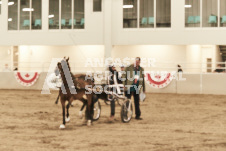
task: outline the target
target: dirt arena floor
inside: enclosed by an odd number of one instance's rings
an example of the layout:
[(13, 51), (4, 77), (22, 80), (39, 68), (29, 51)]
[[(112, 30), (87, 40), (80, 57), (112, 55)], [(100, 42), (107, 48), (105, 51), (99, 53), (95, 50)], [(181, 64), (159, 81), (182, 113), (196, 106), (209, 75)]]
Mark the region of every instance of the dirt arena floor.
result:
[(55, 105), (54, 103), (58, 93), (53, 91), (51, 95), (41, 95), (41, 91), (0, 90), (0, 151), (33, 151), (71, 150), (116, 151), (141, 151), (145, 150), (150, 151), (226, 151), (226, 96), (208, 95), (188, 95), (166, 94), (147, 94), (147, 100), (141, 103), (141, 107), (143, 120), (138, 121), (133, 118), (130, 123), (126, 124), (121, 122), (120, 117), (120, 106), (117, 105), (116, 112), (116, 122), (109, 123), (110, 106), (105, 105), (101, 100), (102, 108), (101, 118), (90, 127), (85, 126), (80, 118), (79, 120), (78, 114), (81, 103), (76, 103), (74, 107), (70, 108), (71, 120), (66, 126), (66, 130), (59, 130), (59, 126), (62, 122), (61, 109), (61, 104)]

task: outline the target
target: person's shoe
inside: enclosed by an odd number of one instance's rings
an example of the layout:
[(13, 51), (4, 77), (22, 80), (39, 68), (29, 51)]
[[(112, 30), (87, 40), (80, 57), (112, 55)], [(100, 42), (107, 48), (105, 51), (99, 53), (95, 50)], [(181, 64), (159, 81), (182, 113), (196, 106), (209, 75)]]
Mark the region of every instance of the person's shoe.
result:
[(114, 121), (114, 116), (110, 116), (109, 121), (112, 122)]
[(135, 117), (136, 120), (144, 120), (140, 117)]

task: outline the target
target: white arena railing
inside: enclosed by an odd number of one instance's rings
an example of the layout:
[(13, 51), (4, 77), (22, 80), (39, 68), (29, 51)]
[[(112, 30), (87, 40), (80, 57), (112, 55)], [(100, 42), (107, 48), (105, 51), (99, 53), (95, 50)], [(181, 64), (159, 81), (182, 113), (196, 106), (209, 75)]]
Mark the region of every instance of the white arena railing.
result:
[[(155, 64), (143, 68), (147, 71), (176, 71), (178, 70), (177, 66), (178, 64), (182, 67), (183, 73), (213, 73), (216, 68), (226, 70), (225, 63), (225, 62), (204, 63), (197, 63), (173, 62), (156, 62)], [(44, 72), (48, 72), (50, 64), (50, 62), (14, 62), (13, 64), (9, 62), (5, 62), (1, 61), (0, 64), (0, 72), (9, 71), (14, 71), (17, 67), (17, 71), (33, 71)], [(70, 64), (72, 72), (79, 73), (83, 73), (89, 71), (94, 72), (107, 70), (107, 68), (103, 66), (97, 67), (90, 67), (92, 66), (85, 67), (85, 62), (70, 62)], [(217, 65), (221, 65), (221, 68), (217, 67)], [(117, 67), (117, 70), (120, 70), (120, 67)]]
[[(145, 67), (145, 71), (152, 71), (177, 72), (177, 64), (180, 64), (183, 70), (183, 75), (182, 75), (185, 80), (172, 80), (170, 84), (166, 87), (161, 89), (157, 89), (150, 86), (146, 80), (146, 92), (155, 93), (166, 93), (189, 94), (213, 94), (226, 95), (225, 85), (226, 81), (226, 72), (218, 73), (212, 72), (216, 69), (216, 65), (220, 64), (223, 66), (220, 68), (225, 70), (225, 62), (205, 63), (182, 63), (158, 62), (153, 66)], [(39, 63), (35, 62), (22, 62), (11, 64), (8, 62), (0, 62), (0, 78), (5, 80), (0, 80), (0, 89), (25, 89), (42, 90), (44, 82), (46, 78), (49, 68), (50, 62)], [(26, 87), (19, 84), (15, 79), (13, 70), (18, 67), (18, 71), (23, 72), (27, 72), (31, 71), (40, 72), (39, 79), (36, 84), (30, 87)], [(107, 71), (107, 67), (85, 67), (83, 62), (70, 62), (71, 69), (73, 73), (85, 73), (88, 71), (94, 73), (98, 71)], [(103, 83), (107, 83), (104, 80), (97, 83), (98, 84)], [(5, 70), (7, 64), (7, 68), (10, 70)], [(118, 66), (117, 68), (118, 72), (120, 69)]]

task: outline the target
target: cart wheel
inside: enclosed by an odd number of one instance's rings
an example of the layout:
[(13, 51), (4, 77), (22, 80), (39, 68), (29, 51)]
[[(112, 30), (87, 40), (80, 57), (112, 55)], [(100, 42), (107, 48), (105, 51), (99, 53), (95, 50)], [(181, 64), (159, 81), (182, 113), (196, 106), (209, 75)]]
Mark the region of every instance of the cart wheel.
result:
[(101, 106), (99, 101), (97, 101), (94, 105), (93, 119), (93, 121), (97, 121), (100, 117), (101, 113)]
[(104, 101), (106, 105), (110, 105), (110, 101), (114, 100), (114, 96), (110, 94), (107, 95), (107, 100), (104, 100)]
[(118, 105), (122, 106), (123, 104), (123, 100), (121, 99), (117, 99), (117, 101)]
[(130, 122), (131, 118), (132, 118), (133, 112), (132, 102), (128, 99), (129, 100), (126, 100), (123, 104), (121, 108), (121, 118), (122, 122), (126, 123)]
[(106, 105), (110, 105), (110, 101), (108, 100), (104, 100), (104, 101)]

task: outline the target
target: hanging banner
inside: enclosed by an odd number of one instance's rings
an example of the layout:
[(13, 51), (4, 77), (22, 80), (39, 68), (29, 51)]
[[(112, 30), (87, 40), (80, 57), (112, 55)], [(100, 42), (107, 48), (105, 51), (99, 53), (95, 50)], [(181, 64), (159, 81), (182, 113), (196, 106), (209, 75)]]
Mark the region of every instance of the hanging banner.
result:
[(146, 73), (146, 80), (149, 85), (154, 88), (163, 88), (169, 85), (173, 79), (174, 74), (170, 73), (162, 72), (152, 72), (150, 73)]
[(25, 86), (29, 86), (27, 87), (34, 85), (37, 80), (39, 76), (39, 73), (37, 72), (15, 72), (15, 77), (18, 82), (22, 85)]

